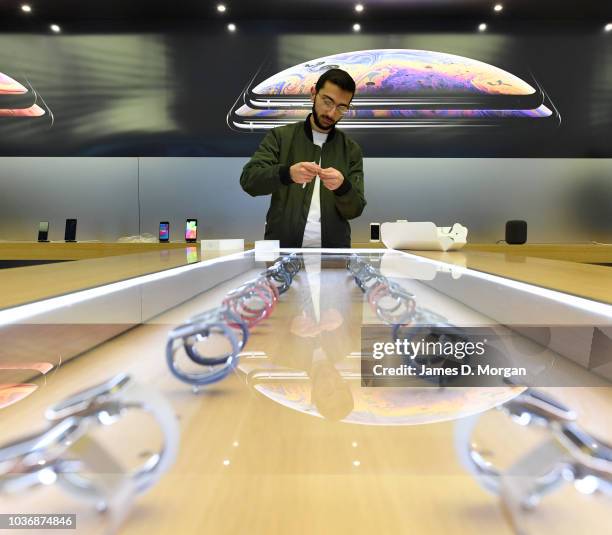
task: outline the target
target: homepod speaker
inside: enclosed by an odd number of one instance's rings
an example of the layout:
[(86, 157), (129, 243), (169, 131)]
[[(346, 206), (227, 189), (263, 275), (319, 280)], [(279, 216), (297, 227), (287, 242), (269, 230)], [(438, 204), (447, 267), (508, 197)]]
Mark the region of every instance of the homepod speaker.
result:
[(527, 239), (527, 222), (523, 220), (511, 220), (506, 222), (505, 241), (509, 244), (522, 244), (526, 243)]

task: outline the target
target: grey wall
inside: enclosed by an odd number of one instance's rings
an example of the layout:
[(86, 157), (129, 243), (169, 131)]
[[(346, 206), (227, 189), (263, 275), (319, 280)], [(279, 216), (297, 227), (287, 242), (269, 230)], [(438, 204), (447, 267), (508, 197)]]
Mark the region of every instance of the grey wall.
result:
[(122, 234), (138, 234), (138, 160), (133, 158), (0, 158), (0, 240), (32, 241), (37, 239), (38, 221), (50, 221), (49, 240), (64, 240), (65, 218), (78, 218), (77, 239), (82, 240), (114, 241)]
[[(49, 220), (51, 224), (50, 240), (63, 239), (64, 220), (68, 217), (78, 217), (78, 240), (115, 241), (118, 237), (143, 232), (156, 233), (159, 220), (171, 221), (171, 240), (180, 240), (185, 217), (199, 218), (201, 238), (243, 237), (248, 241), (262, 238), (268, 198), (251, 198), (239, 188), (238, 177), (247, 158), (0, 158), (0, 240), (35, 240), (38, 220)], [(489, 242), (503, 238), (505, 220), (526, 219), (529, 224), (529, 241), (537, 242), (594, 240), (612, 242), (612, 159), (365, 159), (367, 205), (363, 216), (353, 223), (353, 241), (368, 241), (368, 222), (401, 219), (417, 221), (431, 220), (442, 226), (459, 221), (470, 228), (470, 241)]]

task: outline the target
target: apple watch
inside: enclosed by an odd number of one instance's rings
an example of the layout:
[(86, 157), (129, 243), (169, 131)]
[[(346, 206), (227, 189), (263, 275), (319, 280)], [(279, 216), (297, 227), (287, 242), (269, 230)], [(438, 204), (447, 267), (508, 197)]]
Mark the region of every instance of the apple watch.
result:
[(240, 335), (238, 341), (238, 353), (242, 350), (249, 338), (249, 329), (246, 321), (232, 310), (226, 307), (220, 307), (197, 315), (191, 318), (189, 323), (199, 325), (203, 325), (203, 329), (193, 334), (194, 330), (189, 330), (190, 334), (183, 339), (185, 351), (191, 360), (199, 364), (212, 366), (226, 363), (227, 359), (234, 355), (234, 351), (232, 351), (216, 357), (206, 357), (201, 355), (197, 349), (196, 344), (207, 341), (207, 340), (215, 330), (220, 331), (224, 336), (225, 330), (216, 327), (222, 322), (237, 330)]
[(105, 474), (92, 469), (86, 459), (88, 449), (94, 450), (99, 465), (112, 458), (95, 440), (87, 436), (94, 427), (111, 425), (120, 420), (127, 411), (140, 410), (149, 413), (160, 427), (164, 440), (160, 450), (150, 455), (135, 472), (121, 473), (116, 463), (112, 463), (113, 472), (119, 472), (121, 480), (127, 484), (133, 494), (141, 494), (153, 486), (173, 464), (177, 455), (179, 440), (178, 422), (171, 406), (161, 395), (149, 388), (136, 384), (129, 375), (120, 374), (107, 381), (82, 391), (47, 409), (45, 416), (50, 423), (48, 427), (42, 431), (19, 439), (0, 447), (0, 492), (16, 493), (40, 485), (58, 484), (63, 489), (80, 499), (100, 505), (111, 501), (108, 485), (104, 482)]
[(548, 439), (513, 463), (510, 469), (504, 471), (485, 459), (475, 446), (472, 436), (481, 415), (474, 415), (456, 421), (454, 441), (457, 454), (461, 463), (483, 488), (496, 495), (513, 495), (506, 488), (521, 481), (516, 499), (521, 508), (534, 508), (542, 497), (552, 492), (568, 481), (573, 483), (577, 491), (587, 494), (596, 493), (612, 496), (612, 447), (583, 430), (576, 422), (576, 413), (546, 394), (530, 388), (498, 408), (520, 426), (537, 426), (548, 430)]

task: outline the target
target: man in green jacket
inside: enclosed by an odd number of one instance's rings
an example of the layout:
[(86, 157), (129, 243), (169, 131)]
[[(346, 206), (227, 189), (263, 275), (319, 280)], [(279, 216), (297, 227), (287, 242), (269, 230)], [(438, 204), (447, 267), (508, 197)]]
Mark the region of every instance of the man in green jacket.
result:
[(347, 112), (355, 92), (355, 82), (347, 72), (340, 69), (330, 69), (323, 74), (311, 90), (312, 112), (305, 121), (275, 128), (268, 132), (250, 161), (244, 166), (240, 181), (242, 188), (252, 196), (271, 195), (271, 202), (266, 218), (265, 239), (280, 240), (281, 247), (314, 247), (347, 248), (351, 246), (351, 232), (349, 220), (360, 216), (365, 206), (362, 153), (358, 144), (335, 127)]

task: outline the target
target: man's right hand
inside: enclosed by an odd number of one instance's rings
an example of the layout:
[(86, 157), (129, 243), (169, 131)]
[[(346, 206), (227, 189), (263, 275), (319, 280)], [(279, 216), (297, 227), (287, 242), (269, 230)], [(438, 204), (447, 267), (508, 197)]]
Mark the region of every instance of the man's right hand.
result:
[(298, 184), (305, 184), (310, 182), (318, 175), (321, 170), (320, 166), (312, 162), (300, 162), (291, 166), (289, 170), (291, 179)]

